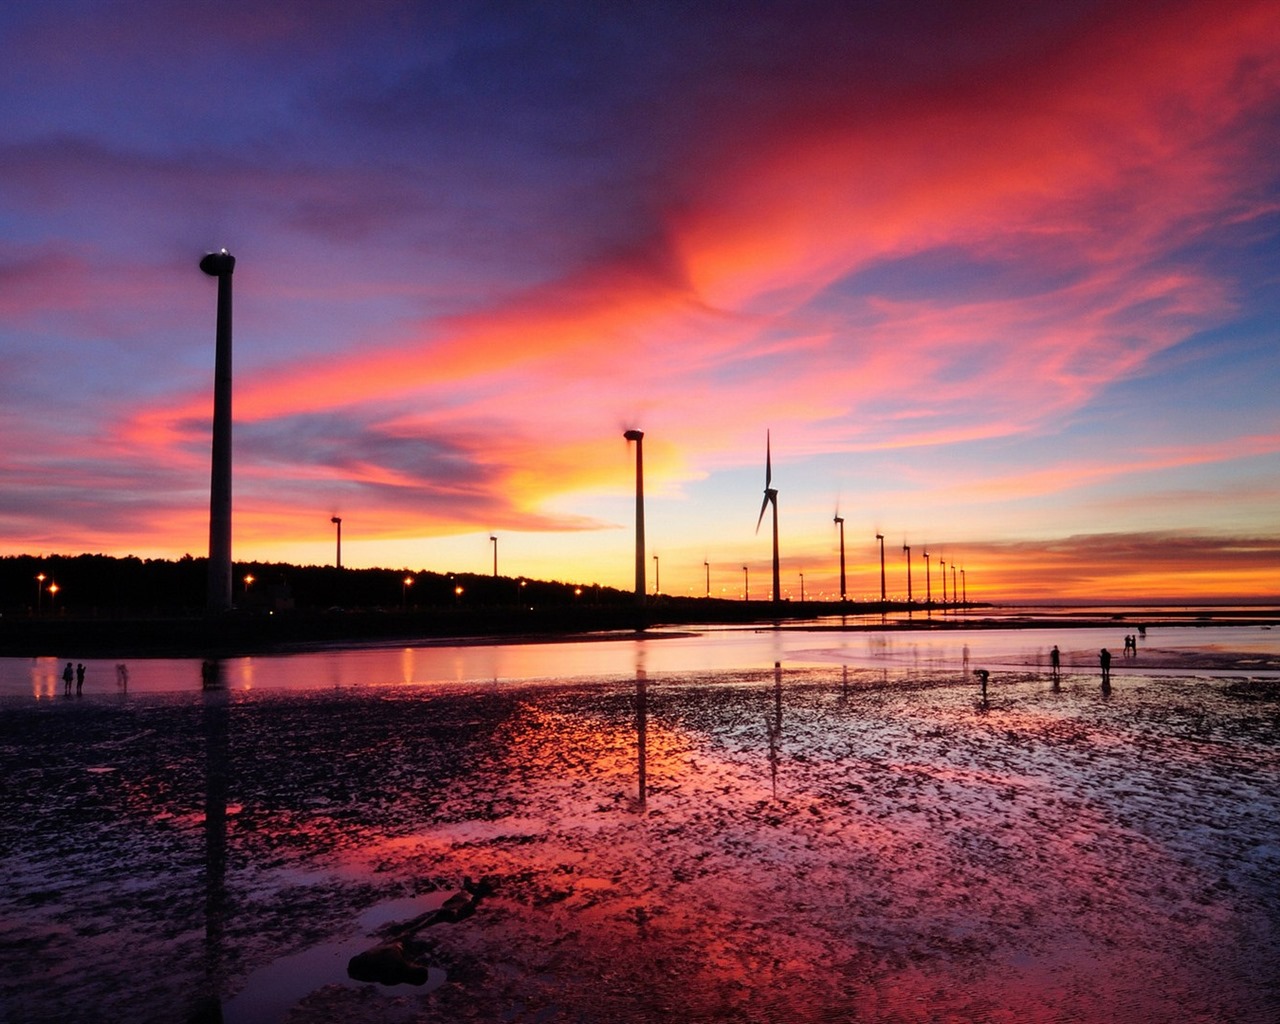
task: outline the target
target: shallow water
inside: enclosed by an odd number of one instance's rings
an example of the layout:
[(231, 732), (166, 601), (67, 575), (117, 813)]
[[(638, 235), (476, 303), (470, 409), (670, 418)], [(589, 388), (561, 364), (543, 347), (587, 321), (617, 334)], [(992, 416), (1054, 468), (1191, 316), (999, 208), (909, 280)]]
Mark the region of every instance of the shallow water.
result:
[[(1259, 658), (1247, 669), (1257, 675), (1280, 671), (1280, 630), (1262, 626), (1178, 626), (1149, 628), (1136, 658), (1122, 658), (1123, 636), (1138, 627), (1125, 622), (1114, 628), (1029, 627), (1021, 629), (966, 629), (959, 631), (823, 630), (723, 628), (661, 633), (647, 639), (620, 637), (582, 642), (470, 644), (327, 651), (227, 659), (221, 663), (223, 685), (234, 690), (311, 690), (393, 685), (616, 678), (632, 675), (639, 660), (656, 673), (741, 671), (778, 662), (790, 667), (837, 665), (898, 671), (966, 671), (980, 667), (1005, 672), (1047, 668), (1049, 649), (1056, 643), (1063, 650), (1063, 668), (1096, 671), (1100, 647), (1111, 648), (1115, 672), (1139, 673), (1180, 668), (1168, 658), (1151, 658), (1151, 649), (1174, 653), (1225, 651)], [(201, 662), (197, 659), (132, 659), (127, 662), (129, 693), (189, 692), (201, 689)], [(30, 695), (42, 699), (62, 696), (61, 670), (65, 662), (55, 658), (0, 658), (0, 696)], [(115, 661), (87, 659), (86, 695), (121, 694)], [(1210, 667), (1201, 661), (1192, 666), (1198, 670)]]

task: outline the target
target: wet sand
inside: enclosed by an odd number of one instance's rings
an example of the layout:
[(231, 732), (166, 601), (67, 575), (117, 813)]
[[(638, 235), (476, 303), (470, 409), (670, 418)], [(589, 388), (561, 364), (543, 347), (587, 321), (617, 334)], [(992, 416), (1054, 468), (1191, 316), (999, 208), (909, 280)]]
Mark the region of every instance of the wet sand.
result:
[[(994, 676), (985, 706), (972, 679), (952, 674), (804, 668), (586, 683), (88, 696), (80, 700), (0, 700), (0, 1019), (26, 1022), (212, 1019), (215, 1005), (227, 1022), (540, 1021), (1273, 1021), (1280, 994), (1280, 684), (1269, 678), (1126, 675), (1118, 658), (1110, 696), (1101, 694), (1096, 674), (1066, 673), (1059, 687), (1033, 671)], [(408, 952), (433, 970), (425, 986), (356, 984), (345, 977), (348, 957), (458, 889), (466, 876), (497, 887), (467, 919), (418, 932)]]

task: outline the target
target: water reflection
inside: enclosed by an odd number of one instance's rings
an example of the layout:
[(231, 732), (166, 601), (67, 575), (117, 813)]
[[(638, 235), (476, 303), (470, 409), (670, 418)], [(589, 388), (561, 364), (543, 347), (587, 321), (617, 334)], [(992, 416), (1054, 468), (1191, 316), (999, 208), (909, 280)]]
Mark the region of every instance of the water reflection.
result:
[(193, 1020), (210, 1024), (222, 1021), (221, 999), (225, 984), (224, 971), (224, 936), (228, 905), (226, 886), (227, 848), (227, 816), (229, 773), (229, 694), (224, 684), (222, 663), (217, 661), (206, 661), (202, 670), (203, 724), (205, 747), (205, 804), (204, 829), (205, 851), (205, 921), (204, 990), (200, 994)]
[[(1046, 650), (1061, 644), (1063, 667), (1096, 666), (1098, 648), (1118, 645), (1121, 633), (1133, 628), (1127, 624), (1112, 628), (1029, 627), (1024, 629), (967, 629), (961, 632), (823, 631), (703, 628), (699, 633), (653, 634), (642, 640), (630, 634), (574, 643), (472, 644), (321, 652), (233, 659), (224, 662), (225, 683), (231, 690), (345, 688), (398, 684), (423, 685), (491, 680), (633, 679), (638, 646), (647, 646), (646, 669), (650, 679), (659, 673), (742, 671), (778, 660), (797, 668), (839, 664), (894, 672), (927, 672), (943, 665), (963, 664), (963, 648), (968, 645), (972, 658), (995, 670), (1043, 667)], [(1280, 672), (1280, 631), (1259, 626), (1150, 627), (1141, 659), (1132, 659), (1123, 667), (1127, 675), (1168, 671), (1148, 653), (1158, 648), (1173, 657), (1218, 646), (1225, 650), (1257, 654), (1253, 672)], [(0, 659), (0, 695), (30, 694), (40, 699), (55, 695), (57, 663), (52, 659)], [(191, 689), (191, 659), (146, 659), (133, 663), (129, 686), (130, 694)], [(90, 680), (110, 679), (115, 662), (89, 662)]]
[(780, 662), (774, 662), (774, 683), (773, 687), (774, 711), (772, 719), (766, 716), (766, 729), (768, 737), (769, 750), (768, 759), (770, 767), (772, 798), (777, 799), (778, 770), (780, 757), (780, 745), (782, 733), (782, 671)]
[(647, 802), (646, 767), (647, 753), (646, 749), (647, 737), (647, 674), (644, 666), (645, 648), (641, 645), (636, 651), (635, 690), (637, 745), (638, 801), (641, 810), (645, 809)]

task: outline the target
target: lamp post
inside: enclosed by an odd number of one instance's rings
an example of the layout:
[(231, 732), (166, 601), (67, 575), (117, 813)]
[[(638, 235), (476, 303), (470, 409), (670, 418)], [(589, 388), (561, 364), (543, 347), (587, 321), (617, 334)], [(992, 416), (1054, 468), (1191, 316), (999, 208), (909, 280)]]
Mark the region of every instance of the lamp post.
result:
[(957, 605), (959, 600), (959, 593), (956, 584), (956, 576), (957, 568), (953, 560), (951, 567), (952, 579), (952, 588), (951, 592), (953, 605)]
[(341, 527), (342, 521), (341, 517), (336, 516), (332, 516), (330, 522), (336, 526), (336, 569), (342, 569), (341, 546)]
[(37, 603), (36, 610), (37, 616), (41, 613), (42, 605), (43, 586), (47, 574), (41, 573), (35, 576), (36, 584)]
[(887, 603), (886, 596), (885, 570), (884, 555), (884, 536), (878, 533), (875, 536), (880, 548), (880, 593), (882, 606)]
[(845, 553), (844, 518), (838, 515), (834, 515), (834, 523), (838, 525), (839, 531), (840, 549), (840, 597), (842, 602), (847, 601), (846, 572)]
[(228, 611), (232, 605), (231, 529), (232, 517), (232, 276), (236, 260), (224, 249), (206, 254), (199, 263), (200, 270), (218, 280), (216, 330), (213, 430), (211, 471), (209, 547), (207, 606), (211, 613)]
[(940, 559), (940, 564), (942, 587), (942, 605), (945, 612), (947, 602), (946, 573), (946, 561)]
[(926, 563), (926, 606), (931, 609), (932, 601), (931, 592), (930, 556), (927, 550), (923, 552), (923, 557)]
[(745, 564), (743, 567), (744, 579), (744, 602), (749, 602), (749, 577), (748, 568)]
[(965, 569), (962, 567), (960, 571), (962, 590), (962, 598), (961, 602), (963, 606), (967, 607), (967, 583)]
[(410, 576), (406, 576), (402, 581), (402, 608), (407, 608), (407, 589), (415, 583), (414, 577)]
[(48, 589), (51, 599), (51, 615), (56, 611), (56, 596), (60, 589), (59, 585), (55, 582), (50, 583)]
[(252, 583), (255, 581), (255, 577), (251, 574), (247, 574), (243, 577), (244, 593), (248, 593)]
[(711, 594), (709, 571), (709, 561), (704, 560), (704, 567), (706, 580), (705, 584), (706, 588), (706, 597), (710, 598)]
[(492, 542), (493, 550), (493, 576), (496, 580), (498, 576), (498, 552), (498, 538), (494, 535), (490, 535), (490, 541)]
[(803, 604), (806, 598), (805, 593), (805, 587), (804, 572), (799, 573), (801, 593), (801, 603)]

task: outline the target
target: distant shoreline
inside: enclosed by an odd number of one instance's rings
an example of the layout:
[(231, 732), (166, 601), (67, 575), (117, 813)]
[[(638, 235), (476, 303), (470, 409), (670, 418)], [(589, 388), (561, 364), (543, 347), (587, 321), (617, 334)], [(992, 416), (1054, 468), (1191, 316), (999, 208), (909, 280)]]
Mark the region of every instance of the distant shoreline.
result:
[(947, 611), (892, 605), (885, 611), (860, 605), (844, 614), (832, 603), (786, 603), (780, 611), (763, 602), (753, 606), (719, 604), (704, 610), (686, 603), (640, 609), (615, 607), (428, 609), (393, 612), (339, 612), (173, 618), (143, 617), (0, 618), (0, 657), (123, 658), (152, 657), (198, 658), (243, 656), (347, 649), (598, 641), (642, 634), (656, 639), (691, 631), (746, 628), (816, 632), (1004, 629), (1193, 626), (1280, 626), (1280, 606), (1266, 603), (1225, 606), (1041, 606), (1036, 609), (982, 605)]

